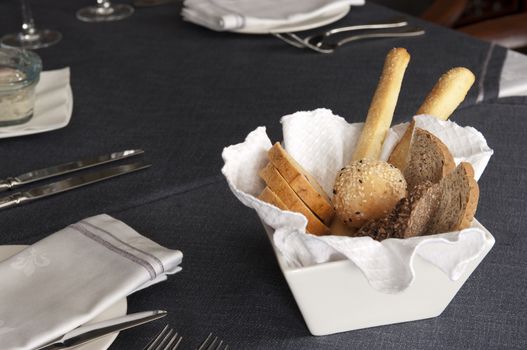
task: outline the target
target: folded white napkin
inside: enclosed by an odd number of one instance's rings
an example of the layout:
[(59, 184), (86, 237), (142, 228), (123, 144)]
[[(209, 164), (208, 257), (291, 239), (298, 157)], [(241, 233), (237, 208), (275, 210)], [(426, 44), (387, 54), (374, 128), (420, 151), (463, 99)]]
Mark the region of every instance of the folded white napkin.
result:
[(35, 90), (35, 103), (33, 116), (27, 123), (0, 128), (0, 138), (19, 136), (54, 130), (66, 126), (69, 122), (72, 114), (73, 104), (73, 100), (70, 82), (70, 69), (68, 67), (60, 69), (42, 72), (38, 83)]
[(293, 24), (315, 18), (330, 11), (352, 5), (358, 6), (364, 4), (364, 0), (261, 0), (257, 1), (249, 0), (185, 0), (182, 12), (183, 19), (217, 31), (226, 31), (242, 29), (250, 29), (254, 31), (266, 31), (276, 27)]
[[(407, 288), (414, 278), (412, 263), (413, 257), (418, 254), (442, 270), (453, 280), (459, 278), (468, 262), (480, 255), (493, 240), (477, 225), (463, 231), (405, 239), (389, 239), (379, 242), (369, 237), (314, 236), (305, 232), (307, 221), (303, 215), (279, 209), (256, 198), (265, 185), (258, 175), (258, 171), (268, 162), (267, 151), (272, 145), (263, 127), (259, 127), (248, 135), (245, 142), (225, 148), (222, 154), (225, 164), (222, 170), (233, 193), (245, 205), (255, 209), (262, 221), (274, 229), (273, 242), (290, 267), (301, 267), (336, 260), (349, 259), (355, 263), (375, 289), (388, 293), (400, 292)], [(310, 112), (299, 112), (282, 118), (284, 142), (285, 148), (302, 166), (318, 180), (325, 191), (331, 198), (333, 184), (338, 171), (350, 162), (355, 145), (362, 129), (363, 123), (348, 124), (343, 118), (334, 115), (328, 109), (318, 109)], [(445, 143), (452, 153), (456, 162), (466, 161), (474, 165), (476, 180), (480, 177), (493, 152), (487, 145), (484, 136), (472, 127), (461, 127), (450, 121), (441, 121), (430, 116), (416, 116), (415, 120), (418, 127), (431, 131)], [(383, 146), (382, 159), (386, 160), (392, 149), (404, 132), (406, 125), (402, 124), (390, 129)]]
[(33, 349), (49, 342), (93, 318), (109, 307), (133, 292), (164, 280), (171, 274), (179, 272), (183, 254), (179, 251), (167, 249), (144, 237), (122, 222), (107, 215), (99, 215), (81, 221), (65, 228), (36, 243), (10, 258), (0, 263), (0, 279), (2, 283), (0, 290), (0, 348), (13, 350), (26, 349)]

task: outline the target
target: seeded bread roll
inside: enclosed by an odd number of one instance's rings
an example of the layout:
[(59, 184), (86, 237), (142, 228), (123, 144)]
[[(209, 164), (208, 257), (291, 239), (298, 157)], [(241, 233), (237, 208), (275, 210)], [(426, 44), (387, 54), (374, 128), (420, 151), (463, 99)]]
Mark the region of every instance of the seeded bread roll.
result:
[(331, 201), (327, 195), (316, 180), (295, 161), (282, 147), (279, 143), (275, 143), (268, 153), (269, 158), (274, 167), (278, 170), (298, 196), (314, 214), (322, 220), (326, 225), (330, 225), (334, 215), (334, 210)]
[[(458, 67), (450, 70), (442, 75), (417, 112), (417, 115), (422, 114), (431, 115), (441, 120), (447, 120), (454, 111), (464, 99), (475, 80), (474, 74), (466, 68)], [(390, 156), (388, 162), (403, 170), (408, 162), (408, 154), (415, 124), (412, 119), (409, 126), (401, 139), (395, 147)]]
[(333, 201), (338, 218), (348, 226), (358, 228), (368, 221), (382, 217), (391, 211), (399, 200), (406, 196), (406, 182), (400, 171), (392, 165), (387, 164), (386, 162), (375, 160), (362, 160), (352, 163), (341, 170), (336, 180), (334, 188), (334, 196)]
[(330, 233), (328, 227), (319, 219), (313, 213), (297, 195), (278, 171), (270, 162), (260, 171), (259, 175), (265, 182), (272, 192), (284, 203), (288, 210), (300, 213), (304, 215), (308, 221), (307, 227), (307, 231), (315, 235), (326, 235)]
[(415, 128), (413, 137), (410, 149), (408, 153), (408, 157), (409, 161), (407, 165), (403, 170), (403, 174), (406, 180), (409, 190), (415, 186), (429, 181), (433, 183), (438, 183), (444, 177), (455, 169), (455, 162), (447, 146), (438, 138), (429, 132), (419, 128)]

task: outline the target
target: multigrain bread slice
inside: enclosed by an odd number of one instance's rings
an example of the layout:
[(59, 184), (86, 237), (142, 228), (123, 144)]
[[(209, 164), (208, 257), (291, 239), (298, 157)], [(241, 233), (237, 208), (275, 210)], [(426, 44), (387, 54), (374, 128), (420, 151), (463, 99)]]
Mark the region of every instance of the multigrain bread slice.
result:
[(425, 130), (419, 128), (415, 128), (408, 156), (408, 161), (405, 167), (401, 169), (410, 191), (416, 185), (429, 181), (433, 183), (437, 183), (448, 174), (454, 170), (455, 164), (453, 157), (448, 148), (442, 141), (431, 133)]
[[(454, 111), (464, 99), (473, 84), (475, 80), (474, 74), (466, 68), (462, 67), (457, 67), (451, 69), (441, 76), (419, 109), (416, 114), (424, 114), (431, 115), (441, 120), (447, 120)], [(407, 156), (410, 145), (415, 124), (413, 119), (406, 131), (390, 155), (389, 162), (400, 169), (405, 168), (407, 161)]]
[(315, 179), (296, 162), (282, 147), (279, 143), (275, 143), (268, 152), (268, 157), (273, 165), (287, 182), (293, 190), (302, 200), (311, 211), (321, 219), (326, 225), (330, 224), (335, 213), (330, 199)]
[(415, 236), (435, 234), (459, 230), (469, 227), (474, 217), (479, 197), (479, 187), (474, 178), (474, 172), (472, 167), (469, 163), (461, 162), (456, 169), (436, 184), (429, 182), (421, 183), (413, 188), (409, 196), (400, 200), (393, 211), (381, 219), (370, 221), (360, 228), (356, 235), (361, 236), (369, 236), (378, 240), (389, 238), (406, 238)]
[[(287, 210), (293, 211), (303, 214), (306, 218), (308, 222), (307, 227), (307, 231), (315, 235), (326, 235), (330, 233), (329, 229), (305, 204), (298, 196), (285, 179), (270, 162), (259, 173), (260, 177), (264, 180), (268, 187), (283, 203)], [(269, 198), (269, 194), (264, 194), (264, 198), (260, 199)]]
[(456, 167), (455, 171), (438, 184), (441, 192), (441, 200), (436, 212), (432, 218), (427, 231), (428, 234), (433, 234), (458, 230), (469, 227), (474, 217), (479, 199), (479, 187), (474, 178), (474, 170), (470, 163), (462, 162)]
[(359, 236), (369, 236), (379, 241), (388, 238), (407, 238), (421, 235), (425, 233), (428, 227), (431, 218), (438, 207), (441, 195), (439, 186), (434, 186), (431, 182), (427, 182), (414, 187), (407, 197), (401, 199), (391, 213), (377, 220), (370, 221), (360, 228), (357, 234)]

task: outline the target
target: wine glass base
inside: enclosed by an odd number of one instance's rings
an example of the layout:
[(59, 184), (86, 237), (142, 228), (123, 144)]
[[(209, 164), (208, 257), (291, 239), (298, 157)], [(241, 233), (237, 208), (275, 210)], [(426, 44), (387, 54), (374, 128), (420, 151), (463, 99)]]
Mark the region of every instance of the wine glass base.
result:
[(52, 30), (36, 30), (31, 34), (17, 33), (7, 34), (0, 39), (1, 46), (10, 47), (32, 49), (36, 49), (48, 47), (57, 43), (62, 39), (62, 35), (60, 32)]
[(77, 11), (76, 15), (79, 20), (87, 22), (96, 22), (115, 21), (123, 19), (130, 16), (134, 13), (134, 9), (132, 6), (124, 4), (116, 4), (109, 7), (104, 7), (92, 6), (83, 8)]

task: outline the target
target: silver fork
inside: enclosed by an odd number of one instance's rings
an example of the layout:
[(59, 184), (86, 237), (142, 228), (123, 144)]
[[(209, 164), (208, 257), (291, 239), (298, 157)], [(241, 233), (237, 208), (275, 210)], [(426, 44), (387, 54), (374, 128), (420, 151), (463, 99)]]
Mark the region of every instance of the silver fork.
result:
[(229, 349), (228, 345), (224, 344), (223, 340), (220, 340), (216, 335), (213, 339), (213, 335), (211, 332), (196, 350), (227, 350)]
[(182, 340), (182, 336), (179, 336), (177, 332), (173, 328), (169, 328), (169, 325), (167, 324), (160, 333), (157, 334), (155, 338), (151, 340), (151, 342), (144, 347), (143, 350), (174, 350), (178, 348)]
[[(305, 38), (301, 38), (294, 33), (271, 33), (277, 38), (297, 48), (306, 48), (323, 54), (333, 53), (339, 47), (349, 42), (366, 39), (388, 37), (398, 37), (417, 36), (426, 33), (421, 28), (409, 27), (408, 22), (402, 19), (388, 21), (383, 23), (356, 25), (345, 27), (331, 29), (322, 33), (309, 36)], [(334, 43), (328, 43), (327, 39), (332, 36), (339, 33), (356, 31), (366, 29), (372, 29), (377, 31), (350, 36)], [(378, 29), (390, 29), (387, 31), (378, 31)], [(393, 28), (397, 29), (395, 31), (391, 30)]]

